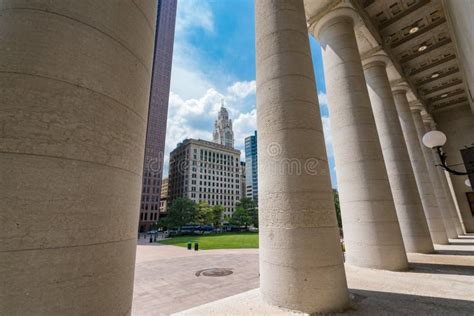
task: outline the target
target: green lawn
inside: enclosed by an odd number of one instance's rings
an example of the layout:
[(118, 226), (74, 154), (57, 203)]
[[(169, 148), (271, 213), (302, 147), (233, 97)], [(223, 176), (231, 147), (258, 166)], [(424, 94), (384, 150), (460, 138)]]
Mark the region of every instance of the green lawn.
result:
[(160, 241), (160, 243), (168, 245), (173, 245), (177, 246), (186, 247), (189, 241), (199, 243), (199, 249), (207, 250), (212, 249), (225, 249), (248, 248), (258, 248), (258, 233), (221, 233), (219, 234), (215, 234), (199, 236), (194, 235), (190, 236), (183, 236), (173, 237), (169, 239)]

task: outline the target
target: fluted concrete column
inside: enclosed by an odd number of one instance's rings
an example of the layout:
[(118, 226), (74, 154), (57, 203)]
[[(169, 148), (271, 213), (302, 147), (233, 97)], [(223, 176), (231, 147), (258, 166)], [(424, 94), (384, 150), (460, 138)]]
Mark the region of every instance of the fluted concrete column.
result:
[(125, 315), (131, 313), (138, 216), (146, 124), (156, 13), (156, 1), (85, 1), (36, 0), (32, 1), (3, 0), (0, 4), (0, 215), (0, 315)]
[(338, 184), (347, 257), (347, 262), (354, 265), (371, 268), (395, 270), (407, 269), (407, 259), (380, 144), (377, 133), (355, 36), (351, 9), (338, 9), (320, 21), (314, 32), (322, 44), (325, 77), (326, 81), (330, 116)]
[(443, 221), (446, 233), (448, 238), (456, 238), (458, 237), (452, 217), (446, 195), (440, 180), (437, 168), (433, 159), (433, 154), (431, 149), (423, 145), (422, 138), (426, 132), (424, 124), (421, 115), (421, 110), (423, 109), (420, 105), (412, 104), (411, 106), (411, 110), (419, 142), (422, 149), (429, 176), (433, 187)]
[[(445, 172), (442, 168), (437, 168), (439, 178), (448, 203), (448, 209), (456, 230), (457, 235), (461, 235), (465, 234), (465, 232), (454, 201), (454, 198), (449, 187), (449, 186)], [(430, 117), (430, 121), (423, 121), (426, 133), (433, 130), (437, 130), (435, 122)], [(440, 164), (439, 158), (435, 151), (432, 150), (432, 154), (434, 163), (436, 165)]]
[(256, 0), (255, 5), (256, 27), (256, 57), (258, 148), (259, 169), (260, 289), (263, 299), (270, 304), (307, 313), (327, 312), (344, 309), (348, 303), (348, 294), (330, 179), (318, 102), (316, 93), (314, 75), (302, 0)]
[[(465, 169), (460, 150), (467, 146), (471, 146), (474, 141), (474, 116), (470, 110), (468, 104), (447, 110), (440, 110), (434, 113), (434, 118), (438, 125), (439, 130), (446, 134), (447, 141), (443, 148), (447, 155), (447, 163), (458, 171), (465, 172)], [(456, 197), (463, 223), (468, 233), (474, 233), (474, 218), (465, 193), (473, 190), (465, 185), (466, 176), (457, 176), (451, 175), (451, 180)]]
[(431, 236), (432, 240), (436, 244), (448, 244), (448, 239), (445, 230), (443, 220), (440, 213), (425, 161), (421, 147), (419, 143), (416, 130), (410, 109), (406, 94), (406, 87), (394, 87), (393, 93), (395, 104), (401, 125), (415, 177)]
[(434, 249), (419, 193), (399, 120), (386, 70), (388, 57), (381, 55), (376, 55), (364, 60), (364, 72), (376, 125), (393, 197), (405, 247), (407, 252), (432, 253)]

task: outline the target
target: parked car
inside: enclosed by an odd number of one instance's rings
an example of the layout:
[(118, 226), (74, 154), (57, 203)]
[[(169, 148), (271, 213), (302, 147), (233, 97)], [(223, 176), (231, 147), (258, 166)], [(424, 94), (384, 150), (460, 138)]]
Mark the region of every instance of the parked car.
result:
[(179, 231), (180, 231), (181, 234), (187, 234), (191, 233), (200, 232), (200, 226), (198, 225), (184, 225), (186, 226), (181, 226)]
[(170, 229), (172, 230), (168, 230), (168, 231), (164, 233), (167, 233), (169, 237), (175, 236), (179, 235), (179, 231), (174, 229)]
[(214, 231), (214, 227), (211, 225), (203, 225), (205, 226), (200, 226), (200, 229), (198, 229), (202, 232), (212, 232)]

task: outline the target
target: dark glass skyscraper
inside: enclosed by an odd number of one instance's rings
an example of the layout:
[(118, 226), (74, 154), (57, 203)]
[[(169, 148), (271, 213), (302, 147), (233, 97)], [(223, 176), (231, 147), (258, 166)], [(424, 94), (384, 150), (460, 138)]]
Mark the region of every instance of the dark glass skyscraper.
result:
[(246, 138), (245, 139), (245, 149), (246, 171), (246, 197), (250, 198), (258, 203), (258, 179), (257, 146), (257, 133), (255, 130), (255, 134)]
[(170, 83), (175, 28), (177, 0), (158, 0), (158, 5), (152, 78), (151, 85), (144, 162), (142, 194), (140, 209), (140, 214), (139, 231), (145, 231), (149, 230), (151, 225), (158, 220), (159, 214), (161, 184), (166, 132)]

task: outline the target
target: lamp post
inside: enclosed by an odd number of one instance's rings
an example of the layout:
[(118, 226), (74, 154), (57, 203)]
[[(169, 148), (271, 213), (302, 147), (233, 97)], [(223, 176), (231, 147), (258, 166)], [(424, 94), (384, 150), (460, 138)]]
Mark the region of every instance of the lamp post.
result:
[(461, 176), (468, 175), (468, 172), (462, 172), (451, 169), (446, 163), (447, 157), (442, 148), (442, 147), (446, 142), (447, 139), (445, 134), (440, 131), (434, 130), (435, 131), (430, 131), (425, 134), (422, 139), (423, 144), (428, 148), (435, 149), (439, 157), (441, 163), (440, 166), (445, 170), (452, 174)]

